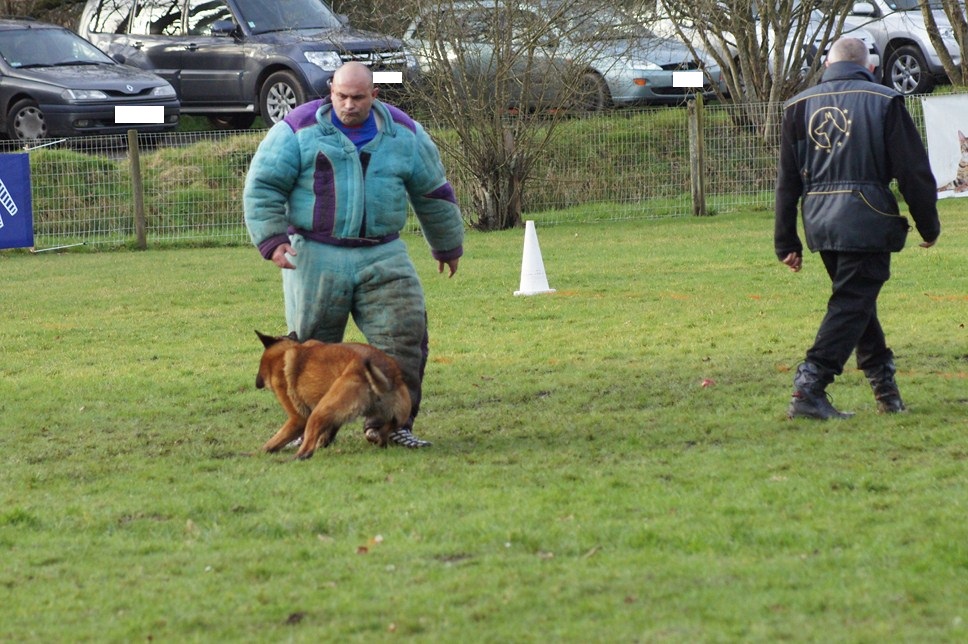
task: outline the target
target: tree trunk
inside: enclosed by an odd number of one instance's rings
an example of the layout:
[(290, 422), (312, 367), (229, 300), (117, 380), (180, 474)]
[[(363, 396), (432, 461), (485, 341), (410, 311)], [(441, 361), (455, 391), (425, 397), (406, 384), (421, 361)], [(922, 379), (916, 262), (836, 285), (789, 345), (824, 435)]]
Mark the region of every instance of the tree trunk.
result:
[(522, 195), (527, 172), (523, 156), (517, 152), (513, 132), (505, 128), (502, 143), (487, 156), (478, 155), (480, 162), (471, 170), (478, 183), (474, 188), (473, 201), (478, 217), (475, 227), (483, 231), (491, 231), (508, 229), (520, 225), (523, 206)]

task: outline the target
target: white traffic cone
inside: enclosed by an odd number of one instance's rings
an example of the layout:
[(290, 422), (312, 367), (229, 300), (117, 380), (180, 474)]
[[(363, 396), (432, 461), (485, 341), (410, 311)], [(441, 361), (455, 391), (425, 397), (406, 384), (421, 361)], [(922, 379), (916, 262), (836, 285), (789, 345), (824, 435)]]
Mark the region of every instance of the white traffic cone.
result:
[(520, 284), (520, 290), (514, 292), (514, 296), (554, 293), (555, 289), (550, 289), (545, 271), (535, 228), (534, 221), (528, 220), (526, 225)]

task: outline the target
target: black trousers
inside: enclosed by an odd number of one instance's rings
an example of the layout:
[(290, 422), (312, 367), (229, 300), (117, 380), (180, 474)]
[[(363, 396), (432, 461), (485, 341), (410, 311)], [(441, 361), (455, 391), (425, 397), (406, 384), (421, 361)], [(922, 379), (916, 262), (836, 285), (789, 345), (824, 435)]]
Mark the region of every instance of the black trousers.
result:
[(832, 292), (828, 301), (826, 314), (822, 321), (813, 345), (806, 353), (806, 361), (815, 364), (832, 375), (840, 375), (852, 352), (856, 351), (857, 367), (864, 370), (883, 366), (893, 359), (893, 352), (887, 347), (884, 334), (877, 315), (876, 304), (881, 288), (890, 276), (890, 253), (864, 253), (821, 251), (820, 255), (832, 283)]

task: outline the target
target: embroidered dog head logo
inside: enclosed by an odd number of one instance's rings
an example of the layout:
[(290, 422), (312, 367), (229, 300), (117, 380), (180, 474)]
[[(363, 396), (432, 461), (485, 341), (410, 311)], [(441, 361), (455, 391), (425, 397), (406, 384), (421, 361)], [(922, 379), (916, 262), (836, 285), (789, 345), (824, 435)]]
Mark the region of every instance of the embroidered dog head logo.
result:
[(850, 134), (851, 122), (847, 115), (847, 110), (835, 107), (825, 107), (818, 110), (811, 115), (808, 125), (808, 135), (818, 150), (826, 150), (829, 154), (844, 145), (845, 140)]

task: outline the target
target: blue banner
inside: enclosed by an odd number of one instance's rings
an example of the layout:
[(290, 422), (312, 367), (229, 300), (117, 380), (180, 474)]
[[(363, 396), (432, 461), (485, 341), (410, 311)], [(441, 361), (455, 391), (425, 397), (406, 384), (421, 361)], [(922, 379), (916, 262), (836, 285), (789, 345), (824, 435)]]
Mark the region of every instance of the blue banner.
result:
[(27, 153), (0, 154), (0, 249), (31, 247), (34, 245), (29, 157)]

